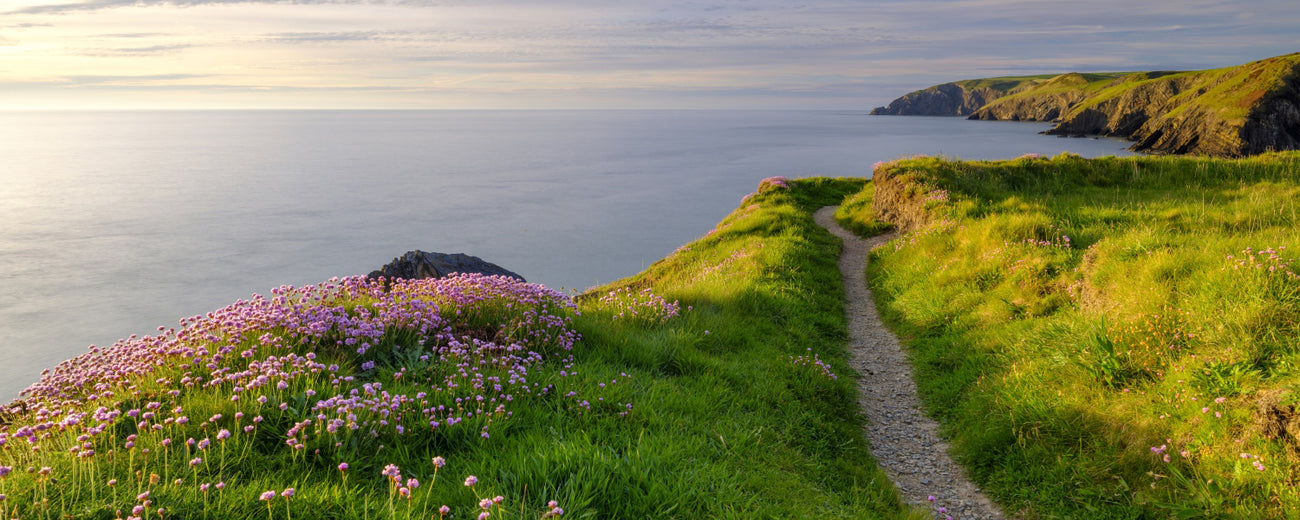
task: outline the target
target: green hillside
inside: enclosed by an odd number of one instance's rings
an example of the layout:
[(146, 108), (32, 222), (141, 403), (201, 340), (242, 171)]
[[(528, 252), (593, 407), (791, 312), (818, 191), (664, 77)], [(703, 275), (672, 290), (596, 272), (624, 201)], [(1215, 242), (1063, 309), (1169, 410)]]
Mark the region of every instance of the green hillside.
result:
[(1295, 476), (1300, 465), (1300, 418), (1294, 406), (1300, 399), (1300, 226), (1300, 151), (1234, 160), (1164, 157), (1083, 159), (1068, 155), (994, 162), (916, 158), (881, 164), (875, 169), (872, 217), (885, 214), (910, 232), (874, 253), (868, 272), (881, 310), (908, 342), (918, 383), (929, 412), (941, 420), (957, 454), (981, 484), (1009, 511), (1020, 511), (1028, 518), (1293, 518), (1300, 505)]
[(813, 222), (812, 211), (862, 189), (863, 179), (787, 180), (771, 178), (713, 230), (636, 276), (574, 298), (534, 285), (496, 277), (469, 276), (382, 284), (361, 278), (338, 279), (307, 287), (284, 287), (145, 336), (130, 338), (63, 363), (0, 413), (0, 518), (202, 518), (335, 519), (542, 518), (661, 519), (734, 518), (925, 518), (904, 505), (867, 450), (845, 350), (847, 336), (838, 267), (839, 241)]

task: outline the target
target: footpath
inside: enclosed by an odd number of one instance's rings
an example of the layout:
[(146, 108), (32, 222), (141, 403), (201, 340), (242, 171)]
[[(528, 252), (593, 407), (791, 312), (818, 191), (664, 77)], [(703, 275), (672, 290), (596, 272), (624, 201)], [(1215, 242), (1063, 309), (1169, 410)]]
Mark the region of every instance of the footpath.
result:
[(1000, 510), (965, 475), (962, 468), (948, 455), (947, 445), (938, 435), (939, 425), (922, 413), (908, 359), (895, 336), (881, 322), (865, 279), (865, 267), (869, 251), (891, 239), (893, 235), (882, 235), (863, 240), (839, 226), (832, 217), (836, 207), (823, 207), (814, 214), (815, 221), (844, 241), (839, 264), (845, 290), (852, 367), (860, 374), (858, 404), (867, 417), (866, 433), (874, 456), (909, 503), (933, 510), (937, 519), (970, 520), (991, 520), (1004, 518)]

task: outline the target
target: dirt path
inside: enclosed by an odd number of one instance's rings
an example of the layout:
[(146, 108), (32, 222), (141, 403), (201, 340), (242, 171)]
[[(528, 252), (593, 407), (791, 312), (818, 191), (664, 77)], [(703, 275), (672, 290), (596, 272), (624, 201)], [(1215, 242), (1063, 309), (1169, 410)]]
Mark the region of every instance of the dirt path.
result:
[(908, 502), (930, 508), (940, 520), (949, 516), (957, 520), (1002, 519), (1002, 513), (964, 474), (963, 470), (948, 456), (946, 443), (938, 436), (939, 425), (921, 412), (909, 363), (896, 338), (881, 322), (865, 280), (864, 266), (870, 249), (886, 242), (892, 235), (878, 236), (864, 241), (841, 227), (833, 219), (834, 207), (825, 207), (816, 212), (815, 221), (843, 240), (844, 247), (839, 263), (846, 294), (850, 337), (851, 363), (859, 375), (859, 405), (866, 414), (868, 422), (867, 433), (872, 452)]

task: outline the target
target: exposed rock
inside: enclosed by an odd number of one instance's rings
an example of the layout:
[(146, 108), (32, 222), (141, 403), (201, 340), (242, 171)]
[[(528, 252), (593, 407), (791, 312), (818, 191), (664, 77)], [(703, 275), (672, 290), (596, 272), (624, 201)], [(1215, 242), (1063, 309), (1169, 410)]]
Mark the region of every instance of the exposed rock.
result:
[(943, 109), (954, 115), (973, 107), (970, 119), (1057, 122), (1046, 134), (1062, 136), (1112, 136), (1136, 142), (1130, 149), (1145, 152), (1235, 157), (1271, 151), (1300, 149), (1300, 52), (1226, 68), (1194, 72), (1068, 73), (1041, 82), (1022, 77), (1022, 83), (1000, 95), (977, 95), (968, 87), (1007, 79), (971, 80), (938, 86), (909, 94), (873, 113), (938, 115)]
[(406, 253), (378, 270), (368, 273), (370, 278), (384, 277), (390, 279), (408, 279), (443, 278), (452, 273), (475, 273), (487, 275), (499, 275), (525, 281), (523, 277), (497, 265), (463, 253), (449, 254), (415, 250)]
[(1080, 73), (1070, 73), (1057, 76), (1042, 85), (1015, 95), (1007, 96), (980, 107), (968, 119), (987, 120), (1034, 121), (1056, 121), (1063, 114), (1086, 97), (1083, 88), (1089, 83)]
[(910, 93), (891, 102), (888, 107), (877, 107), (871, 111), (871, 115), (914, 115), (937, 116), (967, 116), (994, 99), (1002, 96), (1006, 93), (991, 88), (983, 87), (968, 89), (956, 83), (946, 83)]
[(1190, 91), (1206, 89), (1201, 77), (1192, 75), (1156, 79), (1139, 82), (1115, 96), (1073, 110), (1054, 128), (1046, 132), (1050, 135), (1098, 135), (1120, 137), (1135, 141), (1134, 150), (1164, 153), (1227, 156), (1244, 155), (1244, 144), (1239, 135), (1239, 127), (1206, 107), (1187, 102)]
[(1282, 86), (1263, 99), (1254, 107), (1241, 131), (1241, 138), (1248, 145), (1244, 152), (1250, 154), (1273, 151), (1300, 149), (1300, 64), (1298, 64), (1290, 75), (1284, 78)]

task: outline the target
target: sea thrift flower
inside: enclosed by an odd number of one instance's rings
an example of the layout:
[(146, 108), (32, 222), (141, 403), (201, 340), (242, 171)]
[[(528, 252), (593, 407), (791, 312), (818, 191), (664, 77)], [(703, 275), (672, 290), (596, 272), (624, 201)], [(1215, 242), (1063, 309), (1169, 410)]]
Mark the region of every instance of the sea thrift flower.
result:
[(287, 498), (293, 497), (295, 492), (294, 488), (288, 488), (281, 492), (280, 496)]
[(444, 458), (440, 456), (437, 456), (432, 459), (432, 464), (437, 468), (443, 467), (446, 463)]
[(474, 486), (478, 481), (477, 477), (471, 475), (466, 478), (464, 482), (464, 486), (470, 487)]
[(276, 493), (272, 490), (268, 490), (261, 494), (259, 499), (263, 501), (268, 501), (276, 497)]
[(340, 463), (338, 466), (338, 470), (341, 472), (345, 472), (347, 471), (349, 467), (348, 463), (344, 462), (345, 463)]

